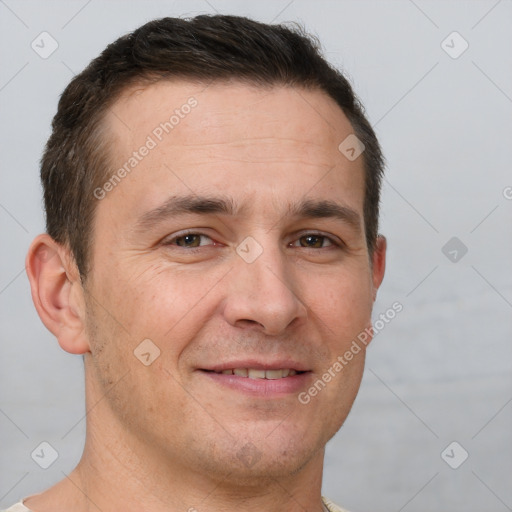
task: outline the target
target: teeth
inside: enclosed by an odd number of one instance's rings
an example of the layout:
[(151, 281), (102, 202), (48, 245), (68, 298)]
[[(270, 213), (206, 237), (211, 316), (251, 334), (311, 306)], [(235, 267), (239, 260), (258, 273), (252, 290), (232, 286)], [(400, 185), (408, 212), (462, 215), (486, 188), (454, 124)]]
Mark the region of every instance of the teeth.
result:
[(248, 369), (248, 377), (252, 379), (265, 379), (266, 375), (266, 374), (265, 370)]
[(265, 372), (265, 378), (270, 379), (278, 379), (283, 377), (283, 370), (268, 370), (266, 371)]
[(261, 379), (276, 380), (278, 379), (296, 375), (298, 371), (291, 369), (265, 370), (245, 368), (236, 368), (234, 369), (230, 369), (224, 370), (220, 373), (227, 375), (235, 375), (243, 377), (247, 377), (253, 379)]

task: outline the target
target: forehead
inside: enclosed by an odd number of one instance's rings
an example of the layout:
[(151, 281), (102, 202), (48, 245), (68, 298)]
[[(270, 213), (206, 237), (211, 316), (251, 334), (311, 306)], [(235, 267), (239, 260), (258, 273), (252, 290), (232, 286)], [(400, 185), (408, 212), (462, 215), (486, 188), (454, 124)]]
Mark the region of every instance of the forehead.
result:
[(113, 172), (124, 166), (127, 170), (126, 177), (107, 198), (113, 207), (115, 201), (136, 202), (135, 209), (150, 208), (178, 189), (194, 193), (204, 192), (208, 187), (215, 187), (233, 196), (252, 197), (254, 206), (265, 194), (275, 208), (282, 200), (279, 191), (306, 195), (309, 190), (332, 197), (339, 191), (343, 191), (354, 208), (362, 209), (364, 183), (362, 157), (351, 162), (340, 153), (338, 146), (353, 130), (346, 116), (333, 100), (321, 91), (290, 87), (257, 87), (238, 82), (201, 84), (179, 81), (160, 81), (146, 86), (132, 86), (123, 93), (106, 116), (105, 122), (112, 141)]

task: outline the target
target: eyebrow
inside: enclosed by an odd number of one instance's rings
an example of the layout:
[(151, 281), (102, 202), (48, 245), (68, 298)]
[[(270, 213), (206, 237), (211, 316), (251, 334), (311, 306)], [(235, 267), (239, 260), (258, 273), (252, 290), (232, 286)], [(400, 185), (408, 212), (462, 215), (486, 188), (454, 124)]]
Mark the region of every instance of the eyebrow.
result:
[[(232, 198), (188, 195), (186, 196), (171, 196), (161, 205), (143, 214), (135, 224), (138, 229), (145, 230), (169, 218), (190, 214), (211, 215), (225, 215), (234, 217), (242, 215), (247, 211), (247, 207), (237, 207)], [(343, 221), (355, 230), (361, 231), (361, 218), (358, 212), (353, 209), (330, 200), (317, 200), (309, 199), (289, 205), (286, 214), (293, 217), (318, 219), (323, 218), (331, 218)]]
[(220, 197), (209, 197), (192, 195), (186, 196), (171, 196), (160, 206), (143, 214), (137, 222), (137, 228), (146, 229), (168, 218), (189, 214), (220, 214), (234, 216), (241, 214), (241, 210), (235, 206), (234, 202), (228, 199)]
[(305, 218), (332, 218), (343, 221), (356, 230), (360, 230), (361, 226), (361, 216), (353, 209), (330, 200), (305, 200), (297, 204), (291, 206), (288, 210), (290, 215)]

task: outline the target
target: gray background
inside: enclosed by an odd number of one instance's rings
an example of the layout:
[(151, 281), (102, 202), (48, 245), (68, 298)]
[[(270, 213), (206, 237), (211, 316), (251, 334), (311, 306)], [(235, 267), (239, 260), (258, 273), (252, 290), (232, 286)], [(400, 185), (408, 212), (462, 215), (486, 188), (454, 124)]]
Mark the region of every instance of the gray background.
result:
[[(389, 242), (387, 275), (374, 308), (377, 315), (399, 300), (405, 308), (374, 340), (369, 350), (366, 374), (352, 413), (339, 434), (328, 444), (323, 493), (353, 511), (512, 511), (512, 318), (512, 238), (511, 234), (512, 202), (511, 144), (512, 124), (512, 5), (510, 1), (273, 1), (226, 2), (221, 0), (176, 2), (25, 1), (0, 0), (0, 78), (1, 160), (0, 217), (1, 228), (0, 301), (1, 356), (0, 367), (0, 508), (51, 484), (73, 468), (81, 454), (84, 432), (83, 374), (81, 357), (65, 354), (40, 322), (32, 305), (23, 259), (31, 239), (44, 228), (37, 165), (61, 91), (72, 77), (115, 38), (153, 18), (169, 15), (188, 16), (215, 11), (245, 15), (267, 22), (300, 21), (321, 40), (329, 60), (346, 71), (359, 94), (382, 143), (388, 163), (383, 195), (382, 228)], [(44, 440), (57, 449), (59, 457), (49, 469), (43, 470), (31, 459), (31, 452)], [(31, 41), (47, 30), (60, 46), (49, 58), (43, 59), (31, 49)], [(449, 57), (440, 44), (455, 30), (470, 44), (459, 58)], [(454, 263), (441, 250), (454, 235), (469, 249)], [(453, 465), (460, 462), (463, 448), (470, 456), (458, 469), (452, 469), (440, 455), (453, 440), (459, 443), (447, 459)], [(452, 53), (460, 51), (462, 42), (452, 37), (446, 41)]]

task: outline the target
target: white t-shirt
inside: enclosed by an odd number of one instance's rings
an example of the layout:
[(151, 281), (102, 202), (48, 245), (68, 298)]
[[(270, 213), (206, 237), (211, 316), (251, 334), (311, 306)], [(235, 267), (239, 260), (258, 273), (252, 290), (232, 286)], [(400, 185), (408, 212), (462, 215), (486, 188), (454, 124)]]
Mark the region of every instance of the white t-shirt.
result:
[[(341, 508), (332, 502), (328, 498), (322, 497), (324, 508), (326, 512), (347, 512), (346, 510)], [(32, 512), (23, 504), (23, 499), (9, 508), (0, 512)]]
[(9, 508), (4, 511), (0, 511), (1, 512), (31, 512), (22, 502), (18, 502)]

